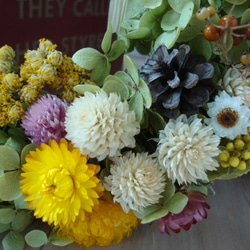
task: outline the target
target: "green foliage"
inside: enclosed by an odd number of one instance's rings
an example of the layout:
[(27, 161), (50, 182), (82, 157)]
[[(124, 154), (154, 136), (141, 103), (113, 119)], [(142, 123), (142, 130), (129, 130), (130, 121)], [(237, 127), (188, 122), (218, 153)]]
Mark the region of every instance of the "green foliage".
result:
[(24, 248), (25, 242), (23, 237), (21, 233), (17, 232), (18, 231), (11, 230), (4, 238), (2, 242), (3, 248), (5, 250), (23, 250)]
[(52, 233), (52, 234), (49, 238), (49, 242), (54, 245), (59, 246), (65, 246), (72, 243), (73, 241), (74, 240), (65, 237), (61, 237), (56, 233)]
[(25, 240), (28, 245), (32, 247), (40, 247), (48, 243), (49, 241), (45, 232), (41, 230), (33, 230), (31, 231), (25, 235)]

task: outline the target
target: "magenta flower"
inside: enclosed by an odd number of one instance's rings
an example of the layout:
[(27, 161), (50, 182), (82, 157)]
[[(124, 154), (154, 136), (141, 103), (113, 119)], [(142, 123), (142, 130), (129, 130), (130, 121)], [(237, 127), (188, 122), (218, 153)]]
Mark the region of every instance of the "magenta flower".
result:
[(206, 201), (207, 196), (204, 194), (198, 191), (189, 191), (187, 194), (188, 198), (188, 202), (184, 209), (178, 214), (169, 213), (164, 217), (158, 220), (158, 227), (160, 232), (163, 233), (170, 235), (168, 228), (170, 228), (173, 232), (178, 233), (180, 232), (181, 228), (182, 228), (187, 231), (191, 228), (192, 224), (195, 224), (203, 219), (207, 218), (207, 213), (206, 209), (209, 209), (210, 207)]
[(24, 129), (27, 136), (29, 136), (32, 142), (38, 145), (43, 142), (44, 143), (48, 143), (49, 139), (53, 139), (59, 142), (61, 138), (64, 138), (66, 134), (65, 127), (64, 128), (65, 115), (68, 104), (60, 99), (54, 95), (45, 95), (38, 100), (29, 107), (26, 113), (21, 125)]

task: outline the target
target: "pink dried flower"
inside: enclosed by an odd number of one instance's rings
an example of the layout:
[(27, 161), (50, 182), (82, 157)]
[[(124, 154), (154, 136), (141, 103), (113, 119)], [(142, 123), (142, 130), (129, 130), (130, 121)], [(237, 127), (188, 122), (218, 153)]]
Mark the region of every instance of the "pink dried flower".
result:
[(30, 137), (32, 142), (38, 145), (43, 142), (44, 143), (48, 143), (49, 139), (53, 139), (59, 142), (61, 138), (65, 137), (66, 133), (64, 125), (66, 109), (67, 109), (68, 105), (65, 101), (63, 101), (54, 95), (45, 95), (38, 100), (29, 107), (22, 122), (22, 126), (25, 130), (25, 134)]
[(188, 202), (184, 209), (178, 214), (169, 213), (164, 217), (158, 220), (158, 227), (160, 232), (163, 233), (170, 235), (168, 228), (170, 228), (173, 232), (178, 233), (180, 232), (181, 228), (182, 228), (187, 231), (191, 228), (192, 224), (195, 224), (203, 219), (207, 218), (207, 213), (206, 209), (209, 209), (210, 207), (206, 201), (207, 196), (204, 194), (198, 191), (189, 191), (187, 194), (188, 198)]

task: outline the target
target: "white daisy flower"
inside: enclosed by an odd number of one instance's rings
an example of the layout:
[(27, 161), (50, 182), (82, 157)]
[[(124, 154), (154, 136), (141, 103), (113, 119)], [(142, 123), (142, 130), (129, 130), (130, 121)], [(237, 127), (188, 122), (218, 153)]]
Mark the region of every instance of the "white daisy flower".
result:
[(114, 163), (111, 167), (110, 171), (111, 175), (105, 178), (104, 187), (114, 195), (114, 201), (119, 202), (125, 212), (128, 213), (130, 209), (140, 212), (142, 212), (144, 208), (152, 204), (157, 203), (162, 196), (160, 195), (164, 191), (165, 183), (165, 175), (156, 159), (154, 159), (145, 153), (138, 154), (136, 155), (130, 152), (125, 156), (121, 157), (117, 157), (114, 159)]
[(72, 142), (74, 146), (79, 148), (82, 154), (86, 154), (93, 158), (97, 158), (98, 160), (102, 160), (107, 156), (113, 157), (119, 155), (122, 148), (126, 147), (135, 148), (135, 140), (134, 136), (139, 133), (139, 124), (136, 120), (136, 117), (134, 111), (129, 110), (129, 105), (126, 101), (122, 102), (119, 96), (114, 93), (108, 94), (102, 90), (95, 94), (88, 92), (87, 91), (83, 97), (76, 98), (66, 112), (65, 125), (67, 134), (66, 138)]
[(247, 126), (250, 126), (250, 110), (247, 106), (243, 105), (241, 97), (232, 97), (224, 91), (222, 91), (219, 96), (215, 96), (215, 101), (211, 103), (208, 103), (208, 114), (210, 118), (205, 119), (205, 122), (213, 127), (214, 131), (218, 136), (222, 137), (226, 137), (230, 139), (234, 139), (238, 135), (244, 134), (248, 134)]
[(206, 172), (208, 170), (213, 171), (219, 166), (218, 162), (214, 159), (220, 152), (218, 146), (220, 142), (220, 138), (213, 134), (212, 126), (207, 126), (201, 122), (201, 119), (198, 119), (196, 115), (192, 116), (188, 119), (185, 115), (181, 115), (176, 119), (170, 119), (164, 130), (160, 130), (159, 143), (157, 148), (158, 158), (160, 163), (165, 169), (168, 177), (174, 182), (176, 181), (180, 184), (187, 184), (192, 182), (197, 183), (197, 180), (203, 180), (207, 181), (208, 179)]

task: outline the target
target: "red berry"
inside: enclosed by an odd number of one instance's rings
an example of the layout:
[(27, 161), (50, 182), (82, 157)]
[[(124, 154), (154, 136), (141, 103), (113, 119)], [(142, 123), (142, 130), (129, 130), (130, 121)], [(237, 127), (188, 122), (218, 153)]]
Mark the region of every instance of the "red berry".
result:
[(208, 25), (206, 25), (203, 32), (204, 37), (209, 41), (217, 41), (219, 39), (220, 35), (220, 30), (214, 26), (210, 24)]
[(219, 22), (219, 26), (228, 27), (234, 27), (238, 25), (238, 22), (237, 18), (233, 15), (225, 15), (221, 17)]
[(235, 46), (241, 43), (242, 39), (242, 37), (234, 36), (233, 34), (233, 46)]
[(244, 27), (243, 31), (246, 36), (246, 39), (249, 40), (250, 40), (250, 26), (245, 28)]

